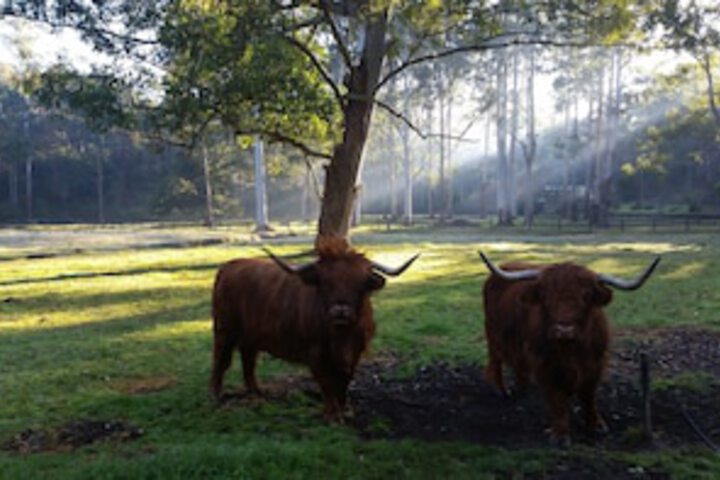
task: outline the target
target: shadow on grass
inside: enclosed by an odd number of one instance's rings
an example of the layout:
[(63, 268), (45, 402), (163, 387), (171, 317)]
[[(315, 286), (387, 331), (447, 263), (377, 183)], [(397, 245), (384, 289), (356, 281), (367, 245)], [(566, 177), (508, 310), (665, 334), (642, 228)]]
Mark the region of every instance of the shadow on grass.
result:
[(99, 272), (80, 272), (56, 275), (50, 277), (28, 278), (0, 281), (0, 286), (5, 286), (62, 281), (76, 279), (81, 279), (105, 277), (112, 277), (138, 275), (156, 273), (176, 273), (186, 271), (198, 271), (213, 270), (219, 268), (220, 262), (194, 265), (185, 265), (170, 267), (148, 267), (122, 270)]
[[(43, 315), (37, 322), (42, 323), (49, 320), (50, 315), (60, 313), (70, 315), (74, 312), (80, 312), (120, 304), (135, 305), (150, 301), (158, 301), (167, 298), (167, 304), (171, 305), (182, 299), (204, 297), (209, 309), (210, 299), (210, 288), (190, 287), (159, 287), (157, 288), (146, 288), (139, 290), (125, 290), (117, 292), (96, 293), (83, 295), (77, 294), (68, 295), (62, 292), (55, 292), (41, 293), (11, 297), (0, 305), (0, 312), (11, 308), (26, 315)], [(84, 325), (103, 324), (108, 320), (95, 320)], [(7, 320), (0, 320), (0, 325), (7, 322)]]

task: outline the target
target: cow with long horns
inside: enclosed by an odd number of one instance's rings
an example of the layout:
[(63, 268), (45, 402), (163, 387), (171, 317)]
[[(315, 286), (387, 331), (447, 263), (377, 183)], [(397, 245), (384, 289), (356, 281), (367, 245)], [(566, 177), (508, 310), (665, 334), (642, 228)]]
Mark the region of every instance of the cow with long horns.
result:
[(351, 248), (345, 239), (338, 237), (319, 237), (314, 250), (318, 258), (313, 262), (297, 266), (290, 265), (266, 250), (270, 259), (235, 259), (221, 266), (217, 274), (213, 292), (212, 306), (214, 337), (213, 361), (210, 390), (216, 400), (220, 399), (224, 374), (231, 364), (234, 348), (240, 349), (245, 385), (249, 392), (259, 393), (255, 373), (256, 360), (259, 352), (263, 351), (281, 359), (307, 365), (321, 390), (324, 401), (324, 414), (327, 419), (340, 420), (346, 405), (348, 385), (352, 378), (361, 354), (365, 351), (375, 331), (370, 294), (384, 287), (385, 275), (396, 276), (404, 272), (419, 255), (414, 256), (398, 268), (392, 269), (372, 261)]
[(609, 341), (609, 325), (602, 308), (610, 303), (613, 292), (609, 287), (624, 290), (634, 290), (643, 285), (660, 261), (658, 256), (636, 279), (628, 280), (594, 272), (582, 266), (571, 263), (541, 265), (513, 262), (497, 267), (480, 251), (480, 256), (491, 272), (484, 286), (485, 329), (489, 360), (485, 372), (487, 379), (507, 396), (507, 392), (503, 379), (503, 364), (510, 366), (520, 387), (532, 382), (538, 385), (544, 393), (551, 415), (551, 442), (563, 446), (569, 445), (570, 401), (576, 395), (583, 410), (586, 426), (590, 432), (606, 432), (607, 426), (596, 407), (596, 391), (606, 367)]

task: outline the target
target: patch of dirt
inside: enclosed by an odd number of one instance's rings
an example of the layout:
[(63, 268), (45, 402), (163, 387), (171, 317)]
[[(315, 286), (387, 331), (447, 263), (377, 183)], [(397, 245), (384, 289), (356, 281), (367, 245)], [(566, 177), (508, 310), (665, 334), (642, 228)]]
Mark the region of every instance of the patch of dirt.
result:
[(95, 420), (83, 419), (69, 422), (55, 429), (45, 430), (27, 429), (17, 434), (3, 445), (2, 449), (13, 453), (24, 454), (52, 451), (70, 451), (82, 446), (99, 442), (121, 442), (136, 439), (143, 435), (143, 431), (123, 421), (115, 420)]
[[(418, 368), (410, 378), (397, 378), (393, 365), (369, 362), (361, 366), (351, 387), (351, 396), (354, 412), (352, 423), (364, 436), (371, 438), (394, 438), (411, 437), (427, 440), (443, 440), (462, 441), (515, 448), (547, 446), (546, 431), (549, 424), (549, 414), (543, 398), (537, 388), (531, 388), (524, 394), (505, 399), (483, 379), (482, 366), (436, 363)], [(693, 329), (670, 329), (643, 336), (641, 343), (623, 335), (615, 343), (608, 374), (598, 393), (598, 406), (610, 428), (610, 433), (600, 438), (592, 437), (583, 431), (579, 408), (575, 407), (571, 418), (573, 442), (602, 446), (609, 449), (649, 448), (642, 435), (644, 412), (639, 386), (639, 351), (648, 352), (652, 379), (671, 378), (683, 372), (703, 372), (718, 379), (719, 383), (709, 382), (699, 390), (676, 387), (653, 391), (651, 397), (654, 443), (651, 448), (672, 448), (702, 443), (700, 435), (689, 423), (695, 422), (711, 442), (720, 445), (720, 416), (716, 413), (720, 400), (720, 335)]]
[(136, 395), (153, 393), (165, 390), (174, 386), (177, 382), (176, 378), (171, 376), (156, 376), (154, 377), (148, 377), (118, 380), (113, 386), (115, 389), (128, 395)]

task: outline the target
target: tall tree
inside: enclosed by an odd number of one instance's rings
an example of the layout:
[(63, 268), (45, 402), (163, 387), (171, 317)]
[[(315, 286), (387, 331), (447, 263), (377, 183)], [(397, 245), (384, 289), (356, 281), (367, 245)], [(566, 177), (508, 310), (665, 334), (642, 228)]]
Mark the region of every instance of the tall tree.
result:
[[(375, 0), (321, 0), (310, 2), (253, 0), (217, 2), (190, 0), (179, 2), (140, 2), (125, 0), (108, 3), (89, 3), (77, 0), (59, 2), (6, 2), (4, 13), (27, 16), (59, 25), (77, 27), (98, 47), (119, 57), (131, 52), (165, 70), (163, 98), (179, 112), (181, 123), (190, 118), (195, 125), (202, 125), (217, 118), (241, 134), (262, 134), (270, 141), (282, 141), (328, 160), (318, 233), (348, 235), (358, 171), (379, 91), (395, 76), (415, 65), (465, 51), (495, 49), (514, 43), (559, 43), (570, 37), (587, 41), (588, 27), (608, 33), (635, 20), (627, 13), (633, 5), (619, 1), (528, 4), (509, 0), (500, 2), (468, 2), (461, 0), (442, 2)], [(532, 31), (519, 31), (502, 25), (497, 19), (509, 11), (521, 13), (534, 9), (547, 11), (530, 16), (545, 19)], [(340, 84), (330, 74), (331, 52), (338, 52), (345, 72)], [(406, 52), (392, 68), (384, 69), (386, 58)], [(189, 96), (196, 96), (202, 108), (192, 107)]]

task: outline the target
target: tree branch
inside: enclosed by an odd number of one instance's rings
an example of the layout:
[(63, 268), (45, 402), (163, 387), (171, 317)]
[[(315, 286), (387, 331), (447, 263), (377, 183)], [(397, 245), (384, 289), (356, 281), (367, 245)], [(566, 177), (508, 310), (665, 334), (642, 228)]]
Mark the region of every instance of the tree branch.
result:
[(307, 169), (311, 176), (313, 182), (313, 186), (317, 199), (321, 200), (322, 196), (321, 192), (320, 183), (316, 173), (311, 162), (306, 155), (304, 159)]
[(334, 38), (337, 43), (338, 49), (345, 64), (348, 69), (352, 69), (352, 58), (348, 48), (339, 30), (332, 17), (330, 4), (328, 6), (328, 0), (321, 0), (318, 2)]
[(257, 134), (265, 136), (272, 142), (277, 142), (286, 144), (296, 148), (308, 156), (330, 160), (332, 160), (332, 155), (327, 153), (316, 150), (307, 145), (301, 141), (277, 131), (269, 131), (260, 128), (256, 129), (235, 129), (235, 135), (253, 135)]
[[(393, 78), (407, 69), (415, 65), (429, 61), (437, 60), (460, 53), (485, 51), (504, 48), (515, 45), (538, 45), (562, 47), (589, 47), (594, 45), (592, 43), (559, 41), (545, 38), (529, 38), (519, 37), (514, 33), (508, 33), (487, 40), (483, 43), (457, 47), (434, 53), (423, 55), (406, 61), (386, 74), (376, 85), (374, 92), (376, 92)], [(509, 38), (503, 41), (497, 41), (504, 36)]]
[(396, 110), (391, 106), (384, 102), (380, 100), (375, 99), (374, 103), (389, 113), (394, 117), (400, 120), (419, 136), (419, 137), (423, 139), (427, 139), (429, 135), (416, 126), (404, 115)]
[(374, 103), (408, 126), (412, 130), (421, 138), (425, 140), (432, 138), (439, 138), (470, 143), (476, 143), (481, 140), (475, 139), (467, 139), (463, 137), (466, 134), (477, 119), (475, 117), (464, 130), (460, 136), (457, 136), (427, 132), (422, 131), (419, 127), (415, 126), (407, 117), (393, 108), (393, 107), (382, 101), (375, 99)]
[(309, 48), (308, 46), (291, 36), (282, 36), (283, 39), (302, 52), (311, 62), (332, 90), (341, 108), (344, 106), (344, 98), (337, 84), (333, 80), (329, 74), (322, 65), (319, 60)]

